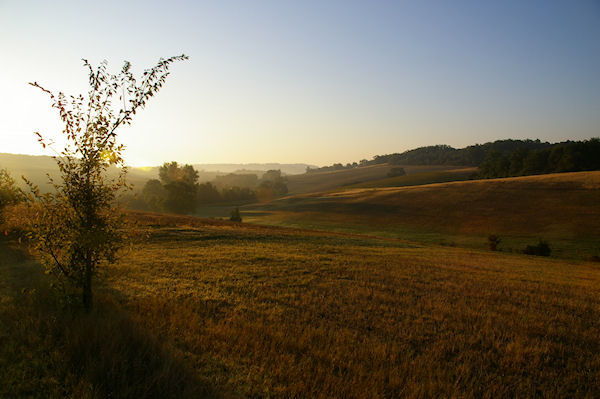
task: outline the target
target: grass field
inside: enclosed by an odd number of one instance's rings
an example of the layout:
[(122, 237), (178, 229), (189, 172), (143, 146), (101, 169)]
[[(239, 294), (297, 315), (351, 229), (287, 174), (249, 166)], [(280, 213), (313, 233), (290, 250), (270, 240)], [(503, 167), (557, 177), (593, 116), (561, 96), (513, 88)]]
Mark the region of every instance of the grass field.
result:
[(428, 243), (463, 246), (474, 248), (486, 248), (488, 234), (501, 235), (503, 242), (500, 248), (505, 251), (518, 251), (540, 239), (549, 240), (555, 256), (582, 259), (600, 255), (600, 172), (577, 172), (560, 174), (434, 184), (407, 187), (359, 188), (291, 196), (262, 205), (243, 207), (245, 221), (303, 228), (353, 232), (402, 238)]
[(15, 243), (1, 245), (0, 272), (0, 397), (343, 397), (347, 398), (422, 397), (599, 397), (600, 384), (600, 264), (419, 244), (396, 239), (230, 223), (187, 217), (134, 214), (148, 237), (114, 265), (103, 269), (97, 288), (97, 309), (88, 317), (60, 309), (36, 262), (20, 252)]
[(394, 177), (389, 177), (379, 180), (372, 180), (344, 187), (345, 189), (364, 188), (397, 187), (412, 186), (428, 184), (461, 181), (467, 180), (477, 173), (477, 168), (472, 167), (470, 168), (462, 168), (443, 170), (439, 170), (420, 172)]
[(408, 175), (419, 174), (430, 172), (442, 171), (458, 169), (458, 167), (445, 166), (401, 165), (391, 166), (386, 164), (382, 164), (341, 170), (295, 175), (288, 176), (288, 189), (291, 194), (300, 194), (324, 191), (336, 189), (347, 186), (367, 184), (369, 182), (378, 181), (386, 178), (388, 173), (392, 167), (403, 167)]

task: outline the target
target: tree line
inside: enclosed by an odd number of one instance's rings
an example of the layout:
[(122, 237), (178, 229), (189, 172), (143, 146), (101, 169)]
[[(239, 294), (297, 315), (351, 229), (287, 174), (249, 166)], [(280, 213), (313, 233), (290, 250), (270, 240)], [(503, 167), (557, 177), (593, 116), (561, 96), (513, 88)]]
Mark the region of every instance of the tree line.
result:
[[(585, 141), (569, 141), (558, 143), (541, 142), (540, 140), (514, 140), (510, 139), (472, 145), (458, 150), (448, 145), (438, 145), (422, 147), (399, 153), (376, 155), (370, 160), (364, 159), (358, 162), (343, 164), (337, 163), (319, 168), (307, 168), (306, 173), (311, 173), (341, 170), (373, 165), (387, 164), (392, 165), (438, 165), (471, 166), (484, 167), (486, 177), (516, 176), (524, 174), (547, 173), (562, 171), (591, 170), (600, 169), (592, 160), (599, 158), (597, 147), (598, 138)], [(531, 157), (526, 162), (528, 166), (523, 166), (518, 162), (524, 162), (527, 157)], [(510, 164), (513, 157), (515, 163), (507, 169), (506, 164)]]
[(266, 201), (287, 194), (287, 178), (282, 175), (280, 170), (270, 170), (264, 173), (260, 180), (255, 174), (230, 174), (218, 177), (212, 182), (198, 183), (198, 172), (190, 165), (180, 165), (176, 162), (170, 162), (162, 165), (159, 169), (159, 179), (148, 180), (139, 194), (133, 198), (128, 198), (130, 207), (134, 209), (187, 214), (194, 213), (199, 206), (219, 204), (239, 204)]
[(489, 152), (484, 160), (479, 166), (479, 176), (483, 178), (494, 178), (565, 172), (600, 170), (600, 141), (597, 137), (586, 141), (568, 142), (556, 144), (550, 147), (539, 149), (531, 149), (520, 147), (509, 153), (504, 153), (494, 150)]

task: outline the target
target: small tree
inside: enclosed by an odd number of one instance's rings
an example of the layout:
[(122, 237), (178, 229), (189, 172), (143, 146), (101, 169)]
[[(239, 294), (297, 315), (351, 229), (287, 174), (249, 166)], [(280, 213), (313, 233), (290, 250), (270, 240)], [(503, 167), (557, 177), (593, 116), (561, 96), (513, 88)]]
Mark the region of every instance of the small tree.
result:
[[(103, 61), (95, 70), (86, 59), (83, 64), (89, 71), (90, 90), (87, 95), (67, 96), (61, 92), (55, 94), (35, 82), (31, 84), (50, 96), (53, 108), (57, 109), (64, 126), (63, 132), (67, 143), (65, 148), (54, 157), (59, 169), (61, 180), (56, 181), (49, 177), (56, 191), (42, 195), (36, 186), (27, 181), (31, 189), (30, 201), (35, 201), (37, 217), (32, 221), (30, 237), (39, 253), (48, 273), (56, 276), (61, 283), (68, 281), (81, 290), (81, 296), (84, 307), (89, 311), (92, 307), (92, 278), (99, 266), (106, 262), (114, 262), (116, 254), (123, 244), (124, 215), (116, 206), (116, 194), (127, 186), (125, 178), (127, 170), (122, 157), (123, 145), (118, 144), (116, 130), (121, 126), (131, 124), (133, 117), (164, 84), (170, 66), (173, 62), (188, 59), (184, 54), (166, 59), (160, 59), (156, 66), (143, 72), (139, 84), (131, 71), (128, 61), (117, 75), (107, 73), (107, 62)], [(110, 179), (105, 175), (110, 165), (121, 168), (117, 177)], [(48, 141), (38, 132), (34, 132), (42, 146), (47, 147)]]
[(498, 249), (499, 244), (501, 243), (501, 239), (498, 235), (492, 234), (491, 233), (488, 237), (488, 241), (489, 249), (492, 251), (497, 251)]
[(230, 217), (230, 221), (238, 222), (242, 222), (242, 219), (240, 213), (239, 208), (236, 208), (232, 211), (231, 212)]

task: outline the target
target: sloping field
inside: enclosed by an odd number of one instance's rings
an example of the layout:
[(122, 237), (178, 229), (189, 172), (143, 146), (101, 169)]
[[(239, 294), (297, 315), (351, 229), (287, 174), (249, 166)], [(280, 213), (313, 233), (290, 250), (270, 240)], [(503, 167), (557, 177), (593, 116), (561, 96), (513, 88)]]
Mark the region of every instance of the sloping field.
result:
[(136, 214), (140, 230), (149, 235), (117, 264), (104, 269), (97, 290), (97, 309), (90, 317), (74, 316), (54, 305), (53, 292), (40, 288), (46, 281), (34, 261), (19, 255), (14, 247), (0, 246), (0, 397), (226, 397), (308, 397), (325, 398), (446, 397), (479, 398), (544, 397), (596, 397), (600, 396), (600, 270), (597, 264), (455, 248), (427, 247), (397, 240), (250, 225), (153, 214)]
[(320, 172), (298, 175), (293, 175), (288, 177), (288, 189), (291, 194), (298, 194), (314, 192), (320, 192), (342, 187), (386, 178), (389, 171), (392, 167), (403, 167), (408, 175), (436, 171), (458, 169), (458, 167), (440, 166), (389, 165), (386, 164), (382, 165), (375, 165), (335, 171), (324, 172)]
[(600, 254), (598, 243), (600, 236), (600, 172), (578, 172), (558, 174), (499, 179), (457, 182), (393, 188), (362, 188), (341, 190), (334, 192), (306, 194), (284, 198), (261, 207), (247, 207), (246, 219), (262, 223), (331, 228), (355, 226), (354, 230), (368, 232), (390, 231), (406, 229), (438, 233), (487, 236), (493, 234), (577, 240), (595, 245), (589, 253)]
[(345, 189), (352, 188), (369, 188), (392, 187), (400, 187), (439, 183), (458, 181), (462, 181), (470, 179), (477, 171), (477, 167), (468, 167), (470, 168), (465, 168), (445, 170), (427, 171), (408, 174), (403, 176), (391, 177), (379, 180), (373, 180), (344, 187)]

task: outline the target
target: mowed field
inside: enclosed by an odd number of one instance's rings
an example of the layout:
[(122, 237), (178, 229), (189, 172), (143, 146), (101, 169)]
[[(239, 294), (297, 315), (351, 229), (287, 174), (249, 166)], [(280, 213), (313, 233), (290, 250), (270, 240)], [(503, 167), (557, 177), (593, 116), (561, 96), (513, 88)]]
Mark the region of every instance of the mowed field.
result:
[(449, 247), (428, 246), (396, 239), (222, 222), (205, 219), (136, 213), (139, 236), (146, 236), (115, 265), (103, 269), (96, 290), (96, 310), (90, 316), (75, 315), (57, 305), (37, 262), (21, 253), (16, 243), (2, 243), (0, 265), (0, 397), (315, 397), (330, 398), (463, 397), (484, 398), (533, 397), (599, 397), (600, 393), (600, 264)]
[(548, 240), (555, 256), (585, 258), (600, 256), (600, 172), (577, 172), (501, 179), (478, 180), (433, 184), (405, 187), (353, 188), (285, 197), (264, 205), (243, 207), (245, 220), (260, 223), (308, 228), (357, 232), (415, 240), (423, 242), (483, 248), (487, 245), (487, 235), (497, 234), (504, 240), (500, 248), (506, 251), (519, 251), (527, 244), (536, 244), (538, 239)]

